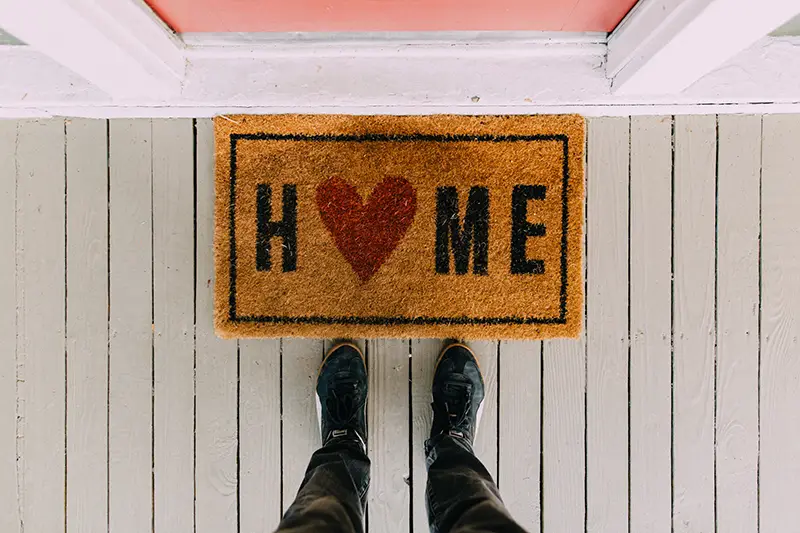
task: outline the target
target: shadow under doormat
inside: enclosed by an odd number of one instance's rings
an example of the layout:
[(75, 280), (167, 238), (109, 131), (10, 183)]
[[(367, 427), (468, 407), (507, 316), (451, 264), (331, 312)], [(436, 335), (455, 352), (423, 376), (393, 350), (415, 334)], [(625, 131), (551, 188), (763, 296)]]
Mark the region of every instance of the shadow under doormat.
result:
[(215, 321), (217, 333), (224, 338), (292, 336), (335, 337), (549, 338), (578, 336), (582, 327), (583, 289), (584, 118), (578, 116), (402, 116), (273, 115), (216, 117)]

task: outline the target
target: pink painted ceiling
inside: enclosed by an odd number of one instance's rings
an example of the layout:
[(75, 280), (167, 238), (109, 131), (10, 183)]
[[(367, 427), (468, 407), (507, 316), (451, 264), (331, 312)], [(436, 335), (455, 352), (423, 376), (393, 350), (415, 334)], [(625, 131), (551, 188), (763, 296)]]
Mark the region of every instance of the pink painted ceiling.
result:
[(333, 31), (401, 31), (518, 30), (541, 31), (611, 31), (637, 0), (145, 0), (176, 32), (248, 32)]

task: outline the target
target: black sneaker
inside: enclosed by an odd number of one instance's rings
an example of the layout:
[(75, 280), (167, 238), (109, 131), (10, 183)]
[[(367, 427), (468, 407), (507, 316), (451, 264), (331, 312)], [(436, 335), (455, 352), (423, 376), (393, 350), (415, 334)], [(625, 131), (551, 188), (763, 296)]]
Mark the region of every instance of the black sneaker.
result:
[(344, 438), (358, 441), (364, 451), (366, 451), (366, 406), (368, 387), (367, 373), (364, 357), (359, 348), (352, 343), (343, 343), (335, 346), (327, 353), (321, 365), (317, 383), (317, 411), (321, 426), (322, 445), (324, 446), (334, 439)]
[(432, 395), (433, 420), (430, 439), (434, 440), (441, 435), (448, 435), (464, 439), (472, 446), (481, 414), (481, 405), (484, 398), (484, 383), (478, 363), (472, 351), (464, 344), (451, 344), (442, 351), (434, 372)]

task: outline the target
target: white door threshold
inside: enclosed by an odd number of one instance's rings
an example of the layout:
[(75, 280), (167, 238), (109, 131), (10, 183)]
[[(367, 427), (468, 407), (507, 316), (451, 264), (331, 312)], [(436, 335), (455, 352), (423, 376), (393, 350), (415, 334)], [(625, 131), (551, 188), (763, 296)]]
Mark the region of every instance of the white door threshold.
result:
[(800, 113), (800, 37), (766, 37), (678, 94), (637, 96), (614, 94), (606, 72), (607, 47), (604, 36), (582, 35), (555, 38), (514, 35), (499, 39), (481, 36), (396, 41), (361, 39), (317, 41), (299, 38), (278, 40), (258, 39), (229, 41), (213, 34), (202, 39), (185, 36), (186, 75), (177, 93), (157, 99), (114, 99), (73, 72), (27, 46), (0, 46), (0, 118), (67, 116), (108, 118), (125, 117), (200, 117), (244, 113), (443, 114), (510, 114), (577, 113), (589, 116), (712, 113)]

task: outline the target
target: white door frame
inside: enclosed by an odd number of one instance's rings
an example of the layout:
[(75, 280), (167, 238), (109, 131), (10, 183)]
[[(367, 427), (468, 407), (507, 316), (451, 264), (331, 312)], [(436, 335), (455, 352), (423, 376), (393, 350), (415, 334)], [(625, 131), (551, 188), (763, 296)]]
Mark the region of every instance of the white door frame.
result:
[(185, 74), (185, 59), (182, 41), (140, 0), (0, 0), (0, 26), (38, 51), (73, 71), (116, 99), (146, 96), (161, 98), (179, 94)]
[(525, 32), (487, 32), (403, 34), (290, 34), (268, 35), (213, 34), (176, 36), (141, 0), (0, 0), (0, 25), (29, 46), (0, 46), (0, 117), (66, 115), (106, 117), (127, 116), (205, 116), (234, 113), (315, 112), (340, 113), (581, 113), (587, 115), (644, 114), (707, 112), (800, 112), (800, 39), (793, 37), (762, 37), (800, 9), (798, 0), (642, 0), (611, 35)]
[(635, 95), (679, 93), (730, 59), (800, 12), (800, 3), (796, 0), (643, 0), (638, 2), (609, 38), (607, 75), (612, 81), (614, 93)]

